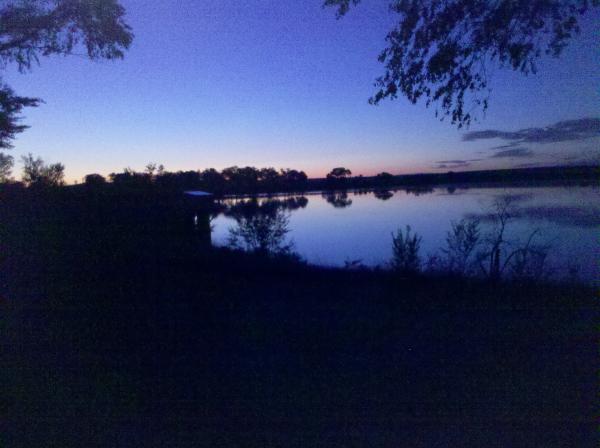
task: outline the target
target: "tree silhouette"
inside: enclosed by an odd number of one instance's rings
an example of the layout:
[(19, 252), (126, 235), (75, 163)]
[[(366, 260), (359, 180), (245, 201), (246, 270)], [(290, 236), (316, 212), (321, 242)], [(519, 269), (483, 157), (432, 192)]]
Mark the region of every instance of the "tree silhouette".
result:
[(293, 169), (281, 169), (280, 172), (280, 177), (283, 185), (298, 188), (304, 188), (308, 179), (307, 175), (304, 171), (300, 171)]
[(34, 159), (32, 154), (28, 154), (27, 156), (22, 156), (23, 168), (23, 174), (22, 179), (25, 184), (29, 186), (58, 186), (63, 184), (64, 180), (64, 165), (57, 163), (49, 165), (47, 164), (39, 157)]
[[(379, 54), (379, 61), (385, 65), (385, 73), (376, 80), (377, 91), (369, 101), (374, 105), (386, 98), (395, 99), (400, 93), (414, 103), (423, 98), (427, 107), (437, 102), (436, 115), (449, 116), (453, 124), (458, 126), (469, 125), (474, 118), (474, 110), (480, 108), (484, 111), (488, 108), (490, 66), (508, 67), (525, 74), (536, 73), (536, 61), (544, 54), (558, 57), (572, 37), (579, 32), (578, 18), (591, 8), (600, 6), (600, 0), (498, 0), (493, 2), (481, 0), (393, 0), (389, 8), (400, 16), (398, 25), (387, 34), (387, 47)], [(357, 5), (361, 0), (325, 0), (324, 5), (337, 7), (338, 18), (347, 13), (351, 5)]]
[(394, 176), (391, 174), (387, 172), (382, 172), (376, 175), (376, 180), (377, 184), (381, 185), (386, 186), (392, 185), (394, 181)]
[(99, 186), (106, 184), (106, 180), (102, 175), (93, 173), (95, 174), (89, 174), (84, 177), (84, 182), (86, 185), (94, 187)]
[[(21, 72), (31, 68), (32, 63), (38, 63), (41, 56), (73, 54), (76, 48), (83, 47), (89, 59), (104, 58), (108, 59), (121, 58), (132, 41), (133, 36), (129, 27), (124, 20), (124, 10), (117, 0), (31, 0), (25, 1), (7, 0), (0, 3), (0, 64), (1, 70), (14, 63)], [(40, 99), (19, 97), (7, 86), (2, 83), (0, 74), (0, 148), (10, 147), (10, 141), (27, 127), (19, 124), (20, 113), (23, 107), (39, 105)]]
[(419, 272), (421, 265), (421, 261), (419, 253), (422, 239), (419, 235), (415, 233), (411, 234), (411, 227), (407, 225), (404, 233), (400, 228), (397, 232), (392, 234), (393, 250), (393, 256), (391, 264), (393, 269), (404, 274), (409, 274)]
[(286, 237), (289, 232), (289, 214), (277, 206), (271, 207), (265, 207), (259, 206), (255, 201), (249, 203), (247, 209), (237, 211), (232, 214), (235, 218), (237, 222), (237, 227), (230, 229), (229, 236), (229, 242), (230, 246), (267, 255), (280, 254), (285, 254), (290, 252), (292, 248), (292, 244), (286, 241)]
[(344, 179), (352, 174), (350, 170), (343, 167), (337, 167), (332, 169), (330, 173), (327, 174), (327, 178), (330, 179)]
[(0, 183), (3, 183), (9, 181), (12, 172), (12, 168), (14, 164), (14, 160), (12, 156), (5, 154), (0, 152)]
[(40, 99), (22, 97), (15, 95), (13, 90), (0, 82), (0, 148), (8, 149), (12, 148), (11, 142), (17, 134), (25, 130), (28, 126), (20, 124), (20, 113), (24, 107), (35, 107), (40, 103)]

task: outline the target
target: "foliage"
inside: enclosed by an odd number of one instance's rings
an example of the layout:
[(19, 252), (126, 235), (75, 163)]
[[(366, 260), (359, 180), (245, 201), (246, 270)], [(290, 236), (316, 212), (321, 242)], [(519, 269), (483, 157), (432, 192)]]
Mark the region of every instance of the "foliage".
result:
[(411, 235), (411, 227), (407, 225), (404, 234), (400, 228), (395, 234), (392, 234), (393, 244), (393, 251), (392, 266), (394, 270), (404, 273), (414, 273), (420, 271), (421, 263), (419, 252), (422, 239), (418, 234)]
[(202, 183), (207, 190), (219, 192), (226, 188), (229, 192), (236, 193), (254, 193), (260, 191), (267, 191), (272, 192), (297, 189), (299, 190), (304, 189), (308, 178), (304, 172), (290, 169), (283, 169), (278, 171), (271, 167), (259, 169), (248, 166), (242, 168), (235, 166), (226, 168), (219, 173), (215, 169), (205, 170), (202, 174)]
[[(506, 67), (527, 74), (536, 72), (536, 62), (543, 54), (558, 57), (573, 36), (580, 31), (578, 19), (590, 9), (600, 5), (600, 0), (499, 0), (494, 2), (479, 0), (392, 0), (389, 8), (399, 16), (398, 24), (386, 36), (387, 46), (379, 55), (379, 61), (385, 65), (385, 73), (376, 80), (377, 91), (369, 101), (374, 105), (386, 98), (395, 99), (400, 93), (414, 103), (424, 98), (427, 107), (438, 102), (442, 116), (447, 116), (459, 127), (470, 124), (474, 117), (472, 109), (481, 108), (485, 111), (488, 106), (490, 66)], [(324, 5), (337, 7), (339, 17), (345, 15), (351, 6), (358, 4), (361, 0), (325, 0)]]
[(222, 174), (213, 168), (203, 170), (200, 175), (202, 184), (202, 188), (217, 194), (222, 193), (225, 189), (226, 181)]
[(464, 274), (470, 271), (472, 259), (471, 259), (478, 244), (480, 236), (479, 221), (475, 219), (470, 220), (464, 219), (460, 221), (451, 223), (451, 231), (447, 232), (446, 242), (447, 247), (441, 250), (445, 256), (445, 263), (447, 271)]
[(155, 162), (151, 162), (146, 165), (145, 169), (145, 173), (149, 175), (150, 177), (155, 178), (155, 176), (159, 176), (161, 175), (165, 172), (165, 168), (163, 164), (157, 165)]
[(394, 180), (394, 176), (391, 174), (387, 172), (382, 172), (376, 175), (376, 181), (378, 184), (388, 186), (393, 184)]
[(85, 184), (91, 186), (104, 185), (106, 182), (106, 180), (102, 175), (98, 174), (89, 174), (85, 176), (84, 181)]
[(10, 180), (13, 166), (14, 166), (14, 158), (7, 154), (0, 152), (0, 183), (4, 183)]
[(8, 149), (12, 148), (12, 141), (18, 133), (23, 132), (28, 126), (19, 123), (21, 119), (20, 114), (24, 107), (37, 107), (40, 101), (39, 99), (16, 96), (11, 88), (0, 83), (0, 148)]
[(336, 180), (344, 179), (350, 176), (351, 176), (352, 172), (348, 169), (343, 167), (336, 167), (331, 170), (327, 175), (327, 179), (331, 179)]
[(152, 177), (147, 173), (141, 173), (131, 169), (132, 168), (125, 168), (122, 173), (113, 173), (109, 174), (109, 178), (114, 184), (126, 186), (136, 186), (140, 187), (147, 186), (151, 185), (152, 181)]
[(186, 171), (170, 172), (165, 170), (163, 165), (159, 165), (150, 162), (145, 168), (144, 172), (140, 172), (127, 168), (121, 173), (112, 173), (108, 176), (116, 184), (141, 186), (155, 184), (163, 188), (174, 190), (192, 190), (196, 189), (206, 190), (217, 195), (228, 193), (255, 193), (263, 191), (276, 192), (295, 190), (304, 190), (308, 179), (304, 172), (290, 169), (283, 169), (278, 171), (273, 168), (265, 168), (259, 169), (249, 166), (241, 168), (236, 166), (225, 168), (220, 172), (213, 168), (206, 169), (202, 171)]
[(505, 232), (508, 224), (512, 219), (514, 215), (514, 199), (509, 196), (505, 196), (494, 201), (492, 212), (490, 216), (493, 226), (492, 231), (486, 236), (484, 249), (477, 254), (478, 262), (482, 272), (491, 279), (499, 279), (503, 270), (501, 265), (501, 261), (504, 257), (507, 243), (509, 242), (505, 238)]
[[(0, 3), (0, 70), (14, 63), (21, 72), (27, 70), (43, 56), (73, 54), (76, 48), (82, 47), (90, 59), (104, 58), (109, 59), (122, 58), (126, 49), (130, 46), (133, 38), (130, 27), (124, 21), (124, 10), (117, 0), (26, 0), (6, 0)], [(9, 147), (16, 134), (21, 132), (27, 127), (18, 124), (22, 107), (37, 106), (41, 100), (16, 96), (10, 88), (0, 84), (0, 147)]]
[(283, 254), (291, 252), (292, 244), (286, 242), (286, 236), (289, 231), (289, 214), (280, 209), (276, 209), (270, 212), (247, 214), (241, 214), (237, 216), (237, 227), (230, 229), (229, 242), (230, 246), (264, 254)]
[(492, 212), (488, 217), (492, 223), (492, 230), (486, 235), (481, 249), (475, 257), (482, 273), (492, 280), (499, 280), (506, 272), (510, 271), (513, 278), (522, 279), (539, 279), (546, 274), (545, 263), (549, 249), (548, 245), (533, 244), (533, 240), (540, 232), (536, 228), (530, 235), (524, 245), (508, 240), (505, 235), (508, 226), (516, 215), (515, 198), (507, 195), (499, 198), (492, 204)]
[(279, 174), (280, 178), (284, 184), (299, 186), (301, 187), (304, 186), (308, 178), (304, 171), (300, 171), (293, 169), (282, 169)]
[(64, 180), (64, 165), (57, 163), (48, 165), (39, 157), (34, 159), (33, 155), (31, 153), (26, 156), (22, 156), (23, 170), (22, 181), (29, 186), (59, 186), (63, 184)]
[(507, 260), (511, 270), (511, 277), (524, 280), (532, 280), (536, 281), (541, 279), (548, 274), (546, 263), (550, 246), (542, 244), (533, 244), (533, 238), (539, 233), (536, 229), (529, 237), (525, 245), (516, 249), (509, 257), (512, 257)]

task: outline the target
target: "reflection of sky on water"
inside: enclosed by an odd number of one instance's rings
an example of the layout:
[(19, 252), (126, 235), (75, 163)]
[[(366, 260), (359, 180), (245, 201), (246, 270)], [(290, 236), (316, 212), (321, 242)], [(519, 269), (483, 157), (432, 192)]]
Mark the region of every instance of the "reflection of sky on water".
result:
[[(433, 192), (417, 195), (400, 190), (393, 192), (393, 196), (386, 195), (386, 200), (379, 199), (372, 193), (366, 194), (348, 193), (348, 200), (352, 201), (348, 207), (336, 207), (320, 194), (308, 195), (308, 206), (291, 211), (290, 236), (298, 252), (310, 262), (327, 265), (344, 265), (345, 261), (361, 259), (364, 264), (372, 266), (385, 264), (391, 257), (391, 235), (397, 228), (409, 225), (423, 237), (422, 254), (426, 256), (444, 246), (451, 221), (474, 215), (482, 219), (483, 231), (490, 225), (486, 217), (490, 212), (493, 201), (503, 195), (510, 195), (518, 211), (508, 230), (509, 239), (522, 242), (536, 227), (542, 231), (537, 243), (548, 243), (552, 246), (549, 261), (558, 271), (564, 271), (565, 263), (577, 266), (582, 277), (590, 280), (598, 277), (600, 207), (598, 187), (545, 187), (540, 188), (486, 188), (458, 189), (451, 194), (446, 188), (437, 188)], [(220, 216), (213, 222), (215, 226), (213, 241), (218, 244), (226, 243), (229, 228), (236, 223), (233, 219)]]

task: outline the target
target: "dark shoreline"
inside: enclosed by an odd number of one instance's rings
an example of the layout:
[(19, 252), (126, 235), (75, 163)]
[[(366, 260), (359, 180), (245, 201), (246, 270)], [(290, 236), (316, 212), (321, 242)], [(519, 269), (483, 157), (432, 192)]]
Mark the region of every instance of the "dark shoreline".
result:
[(417, 190), (413, 184), (395, 184), (387, 186), (354, 187), (342, 188), (331, 187), (320, 189), (313, 189), (309, 190), (250, 193), (228, 194), (223, 195), (218, 199), (267, 198), (281, 196), (304, 196), (319, 195), (328, 192), (344, 191), (348, 193), (370, 193), (384, 190), (392, 192), (403, 191), (417, 191), (426, 194), (429, 187), (431, 190), (438, 189), (451, 189), (456, 191), (480, 188), (500, 189), (503, 188), (532, 188), (563, 187), (567, 188), (574, 187), (595, 187), (600, 188), (600, 180), (596, 179), (568, 179), (564, 180), (549, 180), (529, 181), (523, 180), (517, 181), (495, 182), (480, 182), (476, 181), (470, 182), (429, 184), (419, 185)]
[[(124, 191), (149, 191), (170, 194), (179, 194), (184, 191), (193, 190), (205, 191), (213, 194), (217, 198), (293, 194), (310, 194), (320, 192), (342, 190), (351, 191), (406, 189), (424, 189), (436, 187), (460, 188), (479, 187), (528, 187), (564, 185), (568, 186), (579, 185), (583, 186), (600, 185), (600, 166), (557, 166), (549, 167), (419, 174), (376, 176), (357, 176), (337, 179), (313, 178), (289, 183), (285, 182), (269, 186), (259, 181), (254, 181), (242, 186), (233, 181), (222, 179), (218, 182), (203, 179), (200, 172), (193, 171), (164, 174), (172, 180), (166, 182), (160, 175), (153, 178), (141, 173), (121, 177), (119, 181), (69, 185), (61, 188), (71, 191), (90, 192), (111, 190), (115, 192)], [(0, 194), (4, 191), (23, 188), (22, 184), (17, 183), (0, 185)]]

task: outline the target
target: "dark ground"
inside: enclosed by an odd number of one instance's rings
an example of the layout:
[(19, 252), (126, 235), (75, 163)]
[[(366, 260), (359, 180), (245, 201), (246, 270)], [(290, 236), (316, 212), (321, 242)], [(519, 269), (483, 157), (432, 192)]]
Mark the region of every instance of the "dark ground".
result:
[(3, 197), (1, 210), (0, 257), (0, 447), (189, 447), (194, 446), (307, 447), (596, 447), (598, 308), (594, 291), (575, 285), (498, 285), (461, 279), (424, 277), (402, 278), (383, 272), (329, 270), (203, 247), (201, 239), (181, 223), (186, 213), (154, 198), (151, 206), (137, 198), (89, 198), (85, 200), (29, 194), (25, 197)]

